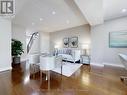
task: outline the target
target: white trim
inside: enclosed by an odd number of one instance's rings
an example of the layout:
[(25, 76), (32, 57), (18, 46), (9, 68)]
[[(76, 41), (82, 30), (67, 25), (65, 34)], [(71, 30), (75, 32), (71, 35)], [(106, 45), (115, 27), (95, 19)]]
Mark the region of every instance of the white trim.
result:
[(107, 62), (103, 63), (104, 65), (111, 66), (124, 68), (125, 67), (121, 64), (117, 63), (105, 63)]
[(104, 64), (98, 63), (90, 63), (90, 65), (99, 66), (100, 67), (104, 67)]
[(7, 70), (11, 70), (13, 68), (11, 67), (8, 67), (4, 68), (0, 68), (0, 72), (7, 71)]

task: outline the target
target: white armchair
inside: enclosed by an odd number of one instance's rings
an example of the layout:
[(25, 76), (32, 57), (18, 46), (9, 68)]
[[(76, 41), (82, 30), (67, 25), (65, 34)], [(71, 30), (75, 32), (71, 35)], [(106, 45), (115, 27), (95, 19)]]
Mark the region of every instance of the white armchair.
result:
[(51, 70), (55, 68), (55, 56), (40, 56), (40, 70), (46, 71)]
[(61, 75), (62, 73), (62, 69), (63, 65), (62, 62), (63, 64), (62, 60), (62, 56), (56, 56), (55, 61), (55, 68), (59, 68), (57, 67), (61, 68)]
[(40, 56), (40, 79), (41, 81), (40, 82), (42, 83), (42, 72), (46, 72), (47, 73), (46, 76), (46, 80), (50, 81), (50, 70), (53, 70), (55, 67), (55, 56)]
[(29, 68), (30, 66), (29, 70), (30, 68), (30, 74), (34, 74), (39, 71), (39, 69), (40, 63), (39, 65), (40, 62), (39, 57), (40, 55), (36, 53), (34, 54), (29, 54), (28, 57)]

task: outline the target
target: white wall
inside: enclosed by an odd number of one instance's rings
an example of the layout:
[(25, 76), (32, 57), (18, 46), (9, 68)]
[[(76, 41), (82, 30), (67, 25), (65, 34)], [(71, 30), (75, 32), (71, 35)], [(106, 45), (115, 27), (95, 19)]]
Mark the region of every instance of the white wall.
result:
[(83, 25), (81, 26), (80, 26), (72, 28), (59, 31), (50, 33), (50, 48), (52, 52), (53, 50), (55, 45), (59, 45), (62, 49), (63, 45), (63, 39), (66, 37), (76, 37), (74, 36), (78, 37), (79, 45), (78, 44), (80, 50), (82, 44), (90, 43), (91, 42), (90, 31), (90, 26), (88, 25)]
[(16, 39), (22, 42), (23, 44), (24, 53), (21, 55), (21, 61), (25, 61), (26, 59), (27, 52), (26, 43), (26, 29), (23, 27), (13, 24), (12, 25), (12, 38)]
[(2, 71), (6, 70), (11, 69), (11, 21), (0, 18), (0, 62), (1, 60), (0, 65), (0, 71)]
[(123, 17), (125, 18), (114, 19), (116, 20), (107, 21), (102, 25), (98, 25), (91, 28), (91, 29), (92, 45), (91, 43), (92, 47), (91, 56), (92, 58), (91, 57), (91, 62), (92, 64), (101, 65), (105, 64), (107, 65), (122, 66), (123, 66), (118, 56), (119, 53), (127, 53), (127, 48), (109, 48), (109, 32), (117, 31), (126, 30), (127, 30), (127, 17)]
[(40, 32), (40, 52), (43, 53), (48, 53), (49, 52), (50, 44), (49, 46), (50, 42), (49, 44), (50, 40), (50, 36), (48, 32), (44, 32), (40, 31), (39, 34)]

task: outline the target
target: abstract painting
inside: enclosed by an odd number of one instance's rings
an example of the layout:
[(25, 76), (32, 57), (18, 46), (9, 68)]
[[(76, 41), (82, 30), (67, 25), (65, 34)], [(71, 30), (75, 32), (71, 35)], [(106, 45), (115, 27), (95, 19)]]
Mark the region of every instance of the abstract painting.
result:
[(110, 32), (109, 35), (109, 47), (112, 48), (127, 48), (127, 31), (120, 31), (118, 32)]
[(64, 38), (63, 40), (63, 44), (64, 48), (70, 47), (69, 46), (69, 38)]
[(69, 46), (72, 48), (77, 48), (78, 46), (78, 37), (73, 37), (69, 39)]

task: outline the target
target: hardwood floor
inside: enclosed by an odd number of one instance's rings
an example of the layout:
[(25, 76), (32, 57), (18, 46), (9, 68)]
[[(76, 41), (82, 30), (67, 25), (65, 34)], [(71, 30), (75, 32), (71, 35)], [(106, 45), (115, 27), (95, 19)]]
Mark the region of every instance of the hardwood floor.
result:
[(28, 67), (27, 64), (23, 63), (20, 65), (13, 66), (13, 67), (12, 71), (8, 71), (2, 72), (0, 74), (0, 95), (127, 95), (127, 85), (124, 84), (120, 79), (120, 75), (127, 75), (127, 71), (126, 71), (122, 68), (111, 67), (107, 66), (101, 67), (92, 66), (91, 68), (87, 65), (83, 65), (79, 70), (70, 77), (66, 77), (61, 75), (54, 72), (51, 72), (50, 77), (51, 75), (50, 84), (50, 88), (49, 88), (47, 79), (46, 81), (45, 78), (46, 76), (43, 72), (43, 77), (41, 81), (40, 78), (40, 73), (38, 72), (34, 74), (29, 75), (29, 70), (25, 69)]

